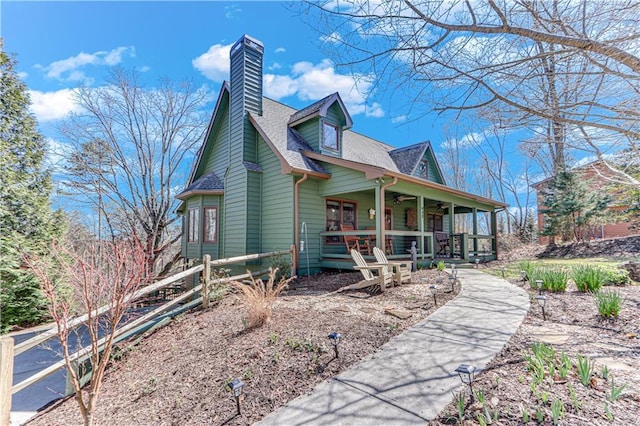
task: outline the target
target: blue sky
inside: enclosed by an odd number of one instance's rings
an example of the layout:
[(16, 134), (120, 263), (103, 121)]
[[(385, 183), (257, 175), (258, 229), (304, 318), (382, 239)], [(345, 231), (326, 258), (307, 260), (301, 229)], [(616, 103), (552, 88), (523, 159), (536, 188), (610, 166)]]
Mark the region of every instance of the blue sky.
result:
[(147, 84), (152, 84), (160, 77), (167, 77), (174, 81), (192, 79), (199, 85), (206, 85), (212, 92), (212, 103), (206, 107), (211, 110), (222, 80), (228, 79), (228, 48), (243, 34), (248, 34), (262, 41), (265, 46), (264, 70), (267, 80), (265, 95), (297, 108), (302, 107), (335, 91), (339, 90), (354, 120), (354, 130), (395, 146), (402, 146), (429, 139), (437, 149), (443, 140), (442, 125), (433, 116), (414, 121), (407, 120), (404, 101), (394, 105), (371, 85), (359, 85), (360, 93), (352, 90), (355, 78), (333, 64), (321, 52), (328, 42), (294, 15), (285, 2), (44, 2), (4, 0), (0, 5), (2, 35), (6, 51), (17, 55), (19, 72), (31, 93), (34, 113), (39, 120), (41, 131), (53, 144), (61, 143), (55, 131), (55, 124), (76, 108), (71, 100), (71, 91), (82, 84), (99, 87), (110, 66), (117, 65), (142, 71)]

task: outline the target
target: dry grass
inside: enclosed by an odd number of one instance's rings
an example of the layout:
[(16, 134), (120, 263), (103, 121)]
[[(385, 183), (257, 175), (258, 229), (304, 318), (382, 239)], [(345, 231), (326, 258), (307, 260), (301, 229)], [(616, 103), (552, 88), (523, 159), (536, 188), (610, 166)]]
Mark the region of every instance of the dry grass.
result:
[(266, 283), (261, 279), (256, 279), (252, 276), (250, 276), (251, 281), (246, 283), (237, 281), (231, 282), (232, 287), (240, 291), (241, 299), (247, 310), (247, 315), (245, 318), (245, 328), (249, 329), (262, 326), (270, 320), (273, 305), (281, 292), (287, 288), (289, 284), (296, 276), (288, 278), (282, 277), (279, 282), (275, 284), (278, 268), (269, 268), (269, 278)]

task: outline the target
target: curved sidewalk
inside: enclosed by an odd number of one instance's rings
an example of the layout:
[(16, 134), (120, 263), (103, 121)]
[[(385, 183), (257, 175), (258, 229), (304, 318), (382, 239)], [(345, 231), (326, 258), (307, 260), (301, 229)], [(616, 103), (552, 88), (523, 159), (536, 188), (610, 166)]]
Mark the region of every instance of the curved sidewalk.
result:
[(506, 281), (473, 269), (458, 269), (458, 278), (463, 288), (458, 296), (424, 320), (393, 339), (372, 356), (365, 359), (348, 370), (318, 385), (313, 393), (299, 397), (262, 420), (259, 425), (395, 425), (422, 424), (434, 418), (452, 399), (452, 393), (462, 387), (455, 370), (461, 363), (470, 364), (482, 369), (502, 348), (519, 327), (529, 308), (529, 298), (526, 292)]

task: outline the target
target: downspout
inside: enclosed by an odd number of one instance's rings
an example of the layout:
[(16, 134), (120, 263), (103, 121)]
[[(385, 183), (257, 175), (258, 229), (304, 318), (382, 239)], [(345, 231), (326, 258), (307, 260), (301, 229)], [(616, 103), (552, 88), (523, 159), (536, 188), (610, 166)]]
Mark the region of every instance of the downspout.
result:
[(385, 190), (393, 185), (397, 184), (398, 178), (397, 176), (394, 176), (392, 182), (387, 184), (383, 184), (380, 188), (381, 212), (379, 212), (379, 216), (378, 224), (383, 226), (380, 226), (380, 242), (382, 246), (382, 250), (386, 253), (386, 237), (385, 214), (385, 210), (386, 206), (385, 199)]
[[(308, 174), (304, 173), (302, 178), (295, 183), (294, 188), (294, 240), (293, 244), (295, 247), (296, 253), (299, 253), (299, 235), (300, 229), (299, 210), (299, 188), (301, 184), (305, 182), (308, 178)], [(299, 267), (299, 256), (296, 256), (295, 273), (296, 274)], [(294, 271), (291, 272), (294, 273)]]

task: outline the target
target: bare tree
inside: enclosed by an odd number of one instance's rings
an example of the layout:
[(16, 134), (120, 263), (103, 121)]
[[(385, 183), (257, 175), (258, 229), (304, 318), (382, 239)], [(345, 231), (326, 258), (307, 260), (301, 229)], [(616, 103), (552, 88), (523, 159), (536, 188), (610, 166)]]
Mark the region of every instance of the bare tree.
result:
[[(626, 149), (639, 156), (640, 119), (640, 1), (603, 2), (559, 0), (540, 1), (522, 0), (500, 2), (493, 0), (410, 1), (406, 0), (375, 2), (357, 0), (346, 2), (308, 2), (306, 10), (317, 28), (338, 43), (339, 48), (329, 50), (338, 63), (357, 67), (366, 66), (392, 90), (408, 90), (414, 102), (411, 108), (426, 111), (452, 111), (461, 114), (491, 108), (502, 113), (503, 126), (527, 128), (539, 136), (528, 141), (539, 144), (532, 151), (545, 147), (546, 154), (537, 159), (546, 161), (550, 173), (563, 169), (570, 149), (604, 158), (606, 153)], [(617, 176), (633, 186), (639, 182), (619, 172)]]
[[(111, 353), (118, 324), (122, 321), (130, 306), (131, 297), (148, 279), (148, 264), (143, 246), (137, 238), (111, 242), (99, 241), (77, 243), (52, 244), (49, 257), (26, 257), (27, 264), (39, 280), (43, 292), (49, 302), (49, 312), (57, 327), (57, 332), (61, 345), (68, 375), (75, 391), (75, 398), (86, 426), (93, 424), (94, 414), (104, 375)], [(81, 381), (82, 372), (71, 347), (74, 330), (68, 326), (70, 320), (77, 314), (87, 314), (86, 329), (91, 343), (84, 349), (91, 365), (91, 378), (85, 393)], [(99, 308), (106, 308), (103, 313), (98, 313)]]
[(175, 192), (186, 179), (187, 168), (183, 160), (194, 154), (195, 146), (201, 142), (205, 125), (201, 109), (209, 94), (202, 88), (197, 88), (188, 82), (177, 84), (162, 79), (157, 87), (145, 88), (139, 80), (137, 74), (117, 68), (113, 70), (107, 85), (98, 88), (84, 87), (78, 90), (76, 98), (83, 111), (67, 120), (61, 128), (62, 133), (74, 146), (75, 152), (70, 156), (68, 172), (71, 186), (90, 196), (97, 208), (100, 220), (104, 218), (112, 235), (131, 235), (135, 233), (144, 236), (145, 247), (152, 270), (161, 275), (171, 267), (172, 261), (162, 264), (158, 259), (167, 259), (166, 253), (179, 238), (179, 232), (172, 232), (172, 226), (178, 218), (173, 214), (176, 207)]

